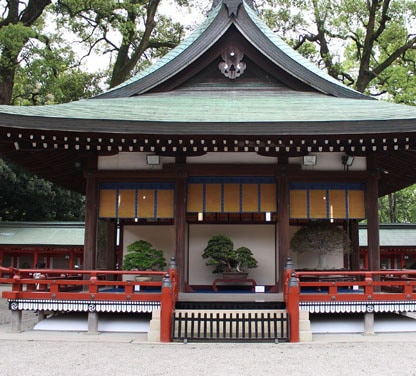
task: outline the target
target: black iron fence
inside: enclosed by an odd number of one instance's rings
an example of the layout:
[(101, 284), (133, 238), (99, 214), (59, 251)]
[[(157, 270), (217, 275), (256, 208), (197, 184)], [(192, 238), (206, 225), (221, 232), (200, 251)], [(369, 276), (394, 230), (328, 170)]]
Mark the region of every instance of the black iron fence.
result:
[(286, 312), (249, 313), (241, 312), (214, 313), (198, 312), (179, 312), (173, 313), (172, 334), (172, 341), (225, 341), (236, 342), (240, 341), (245, 342), (253, 341), (262, 342), (272, 342), (289, 341), (290, 337), (289, 328), (289, 317)]

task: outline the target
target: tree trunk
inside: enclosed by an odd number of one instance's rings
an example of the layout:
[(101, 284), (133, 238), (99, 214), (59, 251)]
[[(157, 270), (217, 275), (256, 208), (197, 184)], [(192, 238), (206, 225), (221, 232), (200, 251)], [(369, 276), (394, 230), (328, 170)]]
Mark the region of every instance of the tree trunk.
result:
[(13, 85), (15, 83), (11, 82), (0, 82), (0, 104), (3, 105), (7, 105), (11, 103), (11, 100)]
[[(0, 105), (11, 104), (16, 69), (18, 65), (18, 57), (23, 47), (27, 41), (27, 36), (23, 39), (18, 41), (18, 48), (16, 48), (16, 44), (11, 48), (4, 46), (1, 51), (0, 64)], [(3, 13), (7, 13), (7, 17), (3, 18), (0, 22), (0, 28), (4, 32), (3, 28), (5, 28), (10, 25), (15, 25), (20, 23), (25, 27), (31, 27), (38, 19), (42, 14), (46, 7), (51, 4), (51, 0), (29, 0), (22, 11), (18, 10), (22, 2), (17, 0), (8, 0)]]
[(318, 256), (318, 262), (317, 269), (320, 270), (326, 270), (327, 268), (327, 259), (328, 253), (319, 253)]
[[(132, 53), (130, 58), (129, 55), (129, 50), (134, 43), (137, 36), (134, 30), (124, 36), (122, 43), (117, 55), (116, 62), (115, 62), (110, 83), (111, 88), (123, 83), (129, 76), (131, 72), (137, 64), (137, 63), (148, 47), (151, 34), (156, 25), (155, 17), (160, 1), (161, 0), (151, 0), (147, 7), (147, 15), (145, 23), (145, 29), (139, 44), (137, 48)], [(134, 23), (137, 16), (135, 13), (129, 13), (128, 17), (131, 23)]]

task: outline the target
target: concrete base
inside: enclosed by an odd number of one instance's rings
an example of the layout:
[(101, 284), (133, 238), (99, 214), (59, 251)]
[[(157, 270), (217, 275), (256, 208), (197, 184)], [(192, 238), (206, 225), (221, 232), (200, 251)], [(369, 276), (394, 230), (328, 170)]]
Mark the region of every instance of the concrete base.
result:
[(152, 318), (150, 322), (150, 325), (149, 330), (147, 334), (147, 338), (149, 342), (160, 342), (160, 310), (154, 310), (152, 313)]
[(98, 334), (98, 316), (99, 316), (97, 312), (89, 312), (88, 315), (88, 334)]
[(364, 316), (364, 335), (374, 335), (375, 331), (374, 330), (374, 313), (365, 313)]
[(44, 311), (38, 311), (38, 322), (39, 322), (45, 319), (46, 316)]
[(309, 315), (309, 311), (304, 310), (300, 310), (299, 313), (299, 338), (300, 342), (312, 342), (312, 333), (310, 320)]
[(20, 310), (16, 310), (18, 311), (11, 311), (11, 331), (14, 332), (21, 332), (22, 330), (22, 311)]

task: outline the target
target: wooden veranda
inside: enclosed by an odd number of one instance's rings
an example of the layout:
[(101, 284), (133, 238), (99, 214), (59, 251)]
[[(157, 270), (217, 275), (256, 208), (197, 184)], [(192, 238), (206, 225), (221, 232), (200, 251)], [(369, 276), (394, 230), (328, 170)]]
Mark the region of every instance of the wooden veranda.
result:
[[(202, 295), (178, 293), (178, 277), (175, 265), (172, 261), (168, 272), (141, 272), (142, 276), (157, 277), (159, 281), (119, 280), (121, 275), (136, 275), (137, 271), (83, 271), (46, 269), (39, 273), (39, 269), (27, 269), (1, 268), (5, 278), (1, 278), (0, 282), (10, 284), (11, 290), (3, 292), (3, 298), (8, 299), (11, 316), (11, 331), (20, 332), (22, 311), (48, 312), (60, 313), (67, 312), (84, 312), (88, 314), (88, 328), (90, 332), (97, 333), (99, 314), (106, 312), (131, 313), (160, 312), (160, 341), (168, 342), (177, 337), (175, 323), (188, 316), (178, 313), (183, 311), (182, 303), (187, 303), (189, 308), (193, 303), (197, 302), (201, 305), (189, 315), (189, 320), (198, 317), (200, 328), (203, 324), (206, 330), (203, 334), (206, 340), (216, 339), (207, 335), (214, 322), (218, 324), (221, 316), (231, 322), (235, 319), (228, 309), (216, 307), (216, 315), (213, 319), (212, 307), (206, 303), (239, 301), (241, 312), (257, 309), (251, 318), (249, 327), (260, 325), (264, 328), (265, 315), (270, 319), (270, 315), (282, 315), (287, 318), (289, 327), (287, 337), (290, 341), (295, 342), (302, 340), (300, 322), (305, 320), (305, 312), (310, 313), (338, 314), (343, 313), (362, 313), (366, 324), (366, 331), (371, 332), (374, 324), (374, 314), (386, 312), (416, 312), (416, 270), (354, 271), (298, 272), (293, 269), (293, 265), (289, 259), (285, 271), (285, 284), (282, 294), (246, 294), (224, 299), (224, 295), (214, 291)], [(234, 338), (229, 328), (224, 330), (221, 339), (244, 340), (244, 336)], [(266, 339), (256, 331), (256, 340)], [(274, 302), (274, 306), (265, 306), (265, 302)], [(193, 339), (195, 334), (193, 332), (188, 335)], [(253, 335), (250, 331), (250, 340)]]

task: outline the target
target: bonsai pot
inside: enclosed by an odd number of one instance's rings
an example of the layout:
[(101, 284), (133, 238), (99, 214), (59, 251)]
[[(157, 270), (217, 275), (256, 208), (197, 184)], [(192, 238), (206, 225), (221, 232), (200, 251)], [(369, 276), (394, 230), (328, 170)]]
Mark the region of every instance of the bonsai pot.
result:
[(235, 271), (232, 271), (228, 272), (224, 272), (222, 273), (223, 277), (223, 279), (246, 279), (248, 275), (248, 272), (241, 272)]

